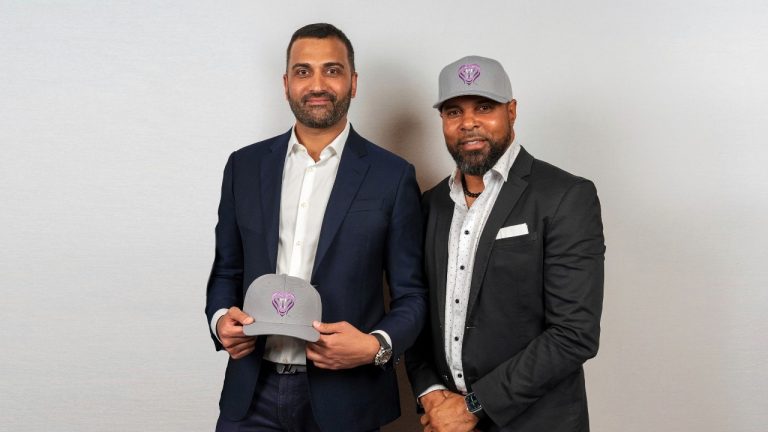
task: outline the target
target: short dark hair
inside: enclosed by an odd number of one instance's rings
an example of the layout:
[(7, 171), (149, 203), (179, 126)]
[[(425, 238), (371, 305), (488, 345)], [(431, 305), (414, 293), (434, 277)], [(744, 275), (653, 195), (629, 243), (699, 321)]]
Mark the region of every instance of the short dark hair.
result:
[(300, 28), (293, 33), (286, 52), (286, 70), (289, 66), (290, 52), (295, 41), (302, 38), (315, 38), (322, 39), (332, 37), (339, 39), (346, 46), (348, 57), (352, 72), (355, 73), (354, 52), (351, 42), (341, 30), (331, 24), (325, 23), (313, 23)]

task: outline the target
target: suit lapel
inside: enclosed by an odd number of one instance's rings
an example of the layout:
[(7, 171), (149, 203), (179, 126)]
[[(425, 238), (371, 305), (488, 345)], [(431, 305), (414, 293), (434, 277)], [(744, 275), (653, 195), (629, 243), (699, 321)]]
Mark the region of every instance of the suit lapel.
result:
[[(436, 189), (435, 223), (434, 242), (436, 279), (437, 297), (438, 302), (437, 309), (441, 326), (445, 325), (445, 310), (448, 256), (449, 239), (450, 231), (454, 209), (454, 203), (450, 198), (448, 186)], [(447, 185), (447, 180), (445, 180), (443, 185)]]
[(492, 247), (499, 229), (502, 228), (510, 213), (527, 187), (528, 183), (523, 178), (528, 176), (533, 159), (522, 147), (510, 170), (507, 180), (502, 187), (492, 209), (480, 238), (476, 253), (473, 270), (468, 303), (467, 318), (471, 317), (472, 310), (480, 290), (487, 268)]
[(365, 177), (370, 164), (363, 159), (366, 153), (364, 140), (351, 128), (343, 151), (335, 180), (326, 209), (321, 228), (312, 274), (312, 280), (315, 280), (315, 274), (334, 239), (360, 186)]
[(274, 142), (269, 148), (269, 152), (261, 159), (260, 182), (259, 188), (260, 192), (262, 215), (265, 224), (268, 254), (271, 268), (276, 272), (276, 264), (279, 234), (279, 220), (282, 179), (288, 143), (291, 135), (290, 129), (286, 134), (275, 138)]

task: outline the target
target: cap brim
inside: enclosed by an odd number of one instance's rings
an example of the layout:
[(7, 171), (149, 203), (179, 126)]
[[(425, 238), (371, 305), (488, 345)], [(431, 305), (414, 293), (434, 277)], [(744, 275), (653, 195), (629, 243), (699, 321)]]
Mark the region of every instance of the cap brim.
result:
[(294, 337), (300, 339), (310, 342), (315, 342), (319, 340), (320, 336), (319, 332), (311, 326), (307, 326), (294, 324), (259, 322), (255, 322), (243, 327), (244, 334), (248, 336), (265, 335), (278, 335)]
[(505, 103), (510, 102), (511, 99), (507, 99), (504, 97), (497, 94), (492, 93), (478, 90), (474, 89), (467, 89), (467, 90), (458, 92), (447, 97), (441, 99), (433, 105), (433, 108), (439, 109), (444, 102), (453, 98), (464, 96), (479, 96), (487, 98), (495, 101), (501, 103)]

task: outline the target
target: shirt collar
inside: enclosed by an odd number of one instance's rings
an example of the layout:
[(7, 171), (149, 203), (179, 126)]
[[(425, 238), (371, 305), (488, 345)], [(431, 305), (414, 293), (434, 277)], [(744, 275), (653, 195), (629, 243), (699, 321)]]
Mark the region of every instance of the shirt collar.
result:
[[(506, 150), (504, 153), (490, 170), (483, 175), (484, 182), (487, 185), (492, 175), (496, 175), (500, 176), (504, 183), (507, 181), (509, 171), (520, 150), (520, 146), (515, 140)], [(456, 188), (461, 187), (461, 178), (457, 167), (450, 176), (449, 181), (449, 188), (451, 192)]]
[[(347, 120), (344, 128), (334, 140), (322, 150), (320, 158), (324, 159), (333, 155), (341, 155), (344, 148), (350, 132), (351, 123)], [(299, 142), (295, 132), (295, 126), (291, 128), (291, 135), (287, 151), (287, 156), (303, 147), (303, 145)]]

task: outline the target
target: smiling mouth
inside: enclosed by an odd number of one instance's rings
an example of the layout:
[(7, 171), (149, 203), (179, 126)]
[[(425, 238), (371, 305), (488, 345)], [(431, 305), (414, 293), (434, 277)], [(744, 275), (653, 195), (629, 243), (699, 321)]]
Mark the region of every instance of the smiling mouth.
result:
[(335, 101), (335, 98), (331, 95), (327, 93), (317, 93), (313, 94), (311, 93), (306, 95), (302, 98), (302, 102), (306, 105), (311, 106), (321, 106), (331, 104)]
[(487, 145), (487, 140), (482, 138), (477, 138), (465, 139), (460, 142), (460, 146), (463, 150), (468, 151), (478, 150), (483, 148)]
[(324, 105), (329, 103), (332, 101), (328, 98), (308, 98), (305, 102), (306, 105)]

